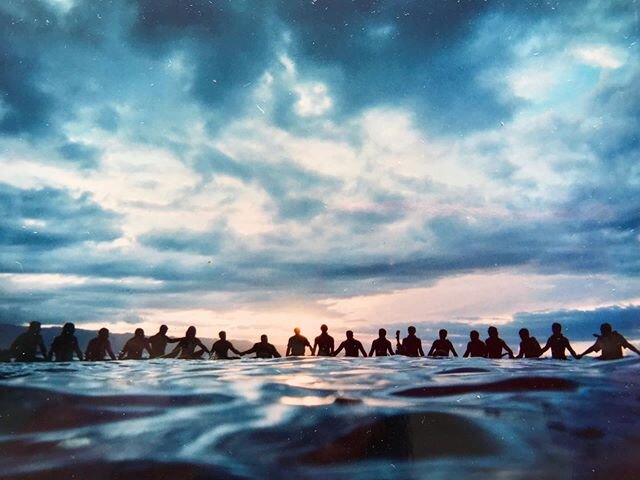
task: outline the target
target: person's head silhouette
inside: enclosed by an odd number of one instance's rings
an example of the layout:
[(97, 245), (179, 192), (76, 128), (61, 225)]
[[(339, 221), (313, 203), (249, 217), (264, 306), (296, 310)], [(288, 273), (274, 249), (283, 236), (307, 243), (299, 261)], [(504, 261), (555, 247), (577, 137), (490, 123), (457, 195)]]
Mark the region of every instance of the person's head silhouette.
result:
[(521, 339), (523, 341), (529, 338), (530, 336), (528, 329), (524, 328), (523, 328), (519, 330), (519, 335)]
[(196, 328), (195, 326), (191, 326), (187, 329), (185, 337), (186, 336), (188, 338), (194, 338), (196, 335)]
[(562, 330), (562, 327), (560, 323), (555, 322), (555, 323), (552, 324), (552, 330), (553, 334), (557, 335), (561, 334)]
[(488, 333), (489, 337), (494, 338), (498, 337), (498, 331), (496, 327), (492, 326), (488, 328)]
[(168, 329), (167, 325), (164, 325), (164, 324), (160, 326), (159, 331), (163, 335), (167, 333)]
[(224, 331), (220, 331), (219, 334), (219, 338), (222, 340), (226, 340), (226, 332)]
[(144, 330), (141, 328), (137, 328), (134, 333), (134, 336), (139, 338), (144, 337)]
[(380, 328), (379, 331), (379, 337), (381, 338), (385, 338), (387, 333), (386, 329), (382, 328)]
[(261, 342), (264, 343), (268, 343), (268, 336), (266, 334), (262, 334), (260, 338), (261, 338)]
[(346, 336), (348, 339), (352, 339), (354, 335), (353, 331), (349, 330), (347, 331), (346, 332)]
[(472, 341), (476, 341), (479, 340), (480, 336), (479, 332), (476, 330), (472, 330), (470, 333), (470, 338)]
[(445, 340), (447, 337), (448, 333), (446, 329), (443, 329), (439, 330), (439, 337), (441, 340)]
[(408, 334), (411, 335), (415, 335), (416, 333), (416, 328), (414, 326), (410, 326), (409, 328), (408, 326)]
[(109, 330), (106, 328), (101, 328), (98, 333), (98, 337), (104, 340), (108, 339), (109, 335)]
[(323, 324), (320, 328), (323, 333), (325, 333), (329, 330), (328, 329), (327, 325)]
[(41, 323), (38, 321), (31, 321), (29, 325), (28, 330), (32, 333), (39, 333), (41, 330)]
[(67, 323), (65, 323), (62, 329), (62, 334), (69, 335), (74, 333), (75, 331), (75, 326), (73, 323), (69, 322)]
[(608, 335), (612, 333), (612, 326), (608, 323), (603, 323), (602, 325), (601, 323), (600, 330), (602, 335)]
[(296, 327), (295, 329), (294, 327), (294, 334), (296, 335), (300, 335), (300, 328)]

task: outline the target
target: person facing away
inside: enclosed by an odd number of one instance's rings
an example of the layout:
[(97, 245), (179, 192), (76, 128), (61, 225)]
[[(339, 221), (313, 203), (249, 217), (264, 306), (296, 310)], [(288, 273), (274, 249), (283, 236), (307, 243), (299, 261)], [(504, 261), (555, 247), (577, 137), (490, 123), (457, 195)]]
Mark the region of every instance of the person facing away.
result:
[(386, 330), (382, 327), (379, 331), (379, 337), (372, 342), (371, 348), (369, 354), (370, 358), (375, 353), (376, 356), (381, 356), (394, 355), (391, 342), (386, 338)]
[(616, 331), (613, 331), (612, 326), (608, 323), (603, 323), (600, 328), (601, 335), (595, 335), (597, 338), (596, 342), (584, 352), (577, 357), (580, 358), (592, 352), (602, 352), (600, 357), (597, 357), (602, 360), (611, 360), (623, 358), (623, 348), (627, 348), (640, 355), (640, 351), (626, 340), (621, 334)]
[(154, 335), (148, 338), (148, 340), (151, 347), (151, 351), (150, 358), (164, 357), (167, 343), (175, 343), (180, 341), (180, 339), (169, 338), (166, 334), (169, 328), (165, 325), (161, 325), (158, 332)]
[(562, 333), (562, 327), (560, 323), (552, 323), (552, 335), (549, 337), (545, 346), (541, 351), (541, 355), (545, 353), (547, 350), (551, 349), (552, 358), (556, 359), (567, 360), (565, 350), (568, 350), (574, 358), (579, 358), (571, 346), (569, 341)]
[[(328, 329), (327, 325), (322, 324), (320, 328), (321, 330), (321, 334), (315, 338), (315, 339), (312, 351), (312, 355), (323, 356), (332, 356), (334, 352), (334, 338), (327, 333)], [(317, 353), (315, 352), (317, 347)]]
[(302, 336), (300, 333), (300, 329), (296, 327), (294, 330), (294, 336), (289, 338), (286, 352), (286, 356), (304, 356), (306, 347), (307, 347), (313, 352), (313, 348), (306, 337)]
[(107, 353), (111, 359), (115, 360), (116, 358), (112, 350), (110, 341), (109, 340), (109, 330), (106, 328), (101, 328), (99, 331), (97, 336), (89, 341), (85, 353), (85, 360), (90, 361), (100, 361), (104, 360)]
[(442, 328), (439, 332), (439, 339), (434, 341), (430, 350), (427, 356), (448, 356), (450, 351), (451, 351), (454, 357), (458, 357), (457, 353), (454, 348), (452, 343), (447, 339), (448, 331)]
[(513, 352), (503, 340), (499, 336), (498, 331), (496, 327), (492, 326), (488, 328), (488, 333), (489, 337), (485, 340), (487, 355), (488, 358), (497, 359), (502, 358), (502, 351), (505, 350), (510, 358), (514, 358)]
[(333, 356), (337, 356), (344, 348), (345, 353), (344, 357), (358, 357), (361, 352), (363, 357), (367, 357), (366, 351), (365, 351), (361, 342), (355, 339), (353, 331), (349, 330), (346, 333), (346, 340), (341, 343), (335, 352), (333, 352)]
[(209, 349), (196, 337), (196, 326), (189, 326), (184, 337), (178, 340), (178, 344), (173, 351), (166, 355), (164, 357), (184, 359), (200, 359), (204, 353), (210, 353)]
[(416, 329), (413, 325), (408, 328), (408, 336), (403, 339), (402, 344), (402, 349), (403, 355), (407, 356), (412, 357), (424, 356), (421, 339), (416, 336)]
[(38, 348), (45, 359), (47, 358), (47, 353), (43, 338), (41, 334), (41, 323), (37, 321), (32, 321), (29, 325), (27, 331), (19, 335), (13, 342), (10, 347), (11, 356), (17, 361), (30, 362), (41, 360), (37, 357)]
[(143, 350), (147, 350), (147, 351), (151, 357), (151, 347), (148, 339), (145, 337), (143, 328), (137, 328), (134, 333), (134, 337), (127, 341), (124, 346), (118, 357), (120, 360), (125, 359), (129, 359), (138, 360), (142, 359)]
[(470, 333), (470, 342), (468, 342), (466, 351), (463, 356), (464, 358), (473, 357), (486, 357), (486, 346), (484, 342), (480, 340), (480, 335), (478, 331), (472, 330)]
[(261, 337), (261, 342), (254, 344), (252, 348), (241, 353), (243, 355), (255, 353), (255, 358), (267, 359), (274, 358), (280, 358), (281, 356), (277, 350), (273, 345), (268, 342), (268, 336), (264, 334)]
[(214, 342), (211, 348), (211, 353), (214, 358), (219, 359), (229, 359), (228, 352), (230, 350), (237, 355), (242, 356), (242, 353), (233, 346), (231, 342), (226, 339), (226, 331), (219, 331), (219, 340)]
[(541, 356), (542, 352), (541, 346), (535, 337), (530, 336), (530, 332), (525, 328), (519, 329), (519, 335), (521, 339), (519, 352), (516, 358), (537, 358)]
[(63, 326), (61, 334), (55, 337), (52, 343), (49, 353), (48, 360), (52, 361), (54, 356), (56, 362), (69, 362), (73, 360), (74, 352), (80, 360), (84, 359), (75, 334), (75, 325), (72, 323), (67, 323)]

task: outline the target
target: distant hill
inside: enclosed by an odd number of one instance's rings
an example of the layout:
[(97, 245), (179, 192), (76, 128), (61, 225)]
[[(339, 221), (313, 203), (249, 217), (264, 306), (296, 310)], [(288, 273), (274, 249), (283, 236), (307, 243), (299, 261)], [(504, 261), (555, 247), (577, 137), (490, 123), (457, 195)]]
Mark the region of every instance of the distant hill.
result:
[[(15, 338), (20, 334), (26, 331), (26, 327), (8, 324), (0, 324), (0, 349), (8, 349)], [(129, 333), (116, 333), (110, 332), (110, 338), (113, 350), (116, 354), (121, 350), (127, 340), (133, 336), (133, 332)], [(84, 351), (89, 340), (95, 337), (97, 332), (93, 330), (88, 330), (76, 328), (75, 333), (81, 348)], [(42, 326), (42, 334), (48, 350), (55, 336), (59, 335), (61, 331), (61, 327), (48, 327)], [(243, 351), (251, 348), (254, 342), (243, 340), (235, 340), (231, 339), (231, 341), (238, 350)], [(199, 337), (206, 346), (210, 348), (214, 340), (210, 338)], [(167, 352), (171, 351), (172, 343), (167, 346)]]

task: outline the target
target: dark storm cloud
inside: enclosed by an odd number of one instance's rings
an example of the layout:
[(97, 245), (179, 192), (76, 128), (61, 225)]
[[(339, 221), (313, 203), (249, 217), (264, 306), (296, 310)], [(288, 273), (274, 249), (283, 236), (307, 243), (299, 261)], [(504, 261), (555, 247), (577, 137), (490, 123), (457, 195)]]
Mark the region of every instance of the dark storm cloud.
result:
[(86, 194), (76, 198), (71, 197), (68, 192), (51, 188), (25, 190), (5, 184), (0, 184), (0, 215), (2, 219), (0, 226), (0, 243), (4, 248), (11, 247), (27, 250), (27, 254), (40, 250), (48, 250), (90, 241), (96, 242), (114, 240), (120, 236), (120, 229), (118, 225), (119, 215), (103, 209)]

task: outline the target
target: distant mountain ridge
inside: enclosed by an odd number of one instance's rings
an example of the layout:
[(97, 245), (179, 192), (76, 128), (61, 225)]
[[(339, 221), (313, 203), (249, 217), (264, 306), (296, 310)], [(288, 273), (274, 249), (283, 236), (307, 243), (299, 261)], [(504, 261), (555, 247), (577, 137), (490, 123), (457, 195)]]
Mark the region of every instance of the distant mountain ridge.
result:
[[(26, 331), (26, 327), (9, 324), (0, 324), (0, 349), (8, 349), (15, 338), (22, 333)], [(133, 333), (116, 333), (110, 332), (110, 339), (114, 353), (118, 353), (129, 339), (133, 337)], [(96, 337), (97, 331), (76, 328), (75, 333), (82, 351), (84, 351), (90, 339)], [(42, 334), (48, 351), (55, 336), (59, 335), (61, 331), (61, 327), (52, 327), (42, 326)], [(236, 349), (243, 351), (252, 347), (254, 342), (243, 340), (234, 340), (230, 339)], [(199, 337), (202, 341), (209, 349), (215, 340), (211, 338)], [(167, 349), (168, 354), (174, 344), (168, 344)], [(168, 335), (177, 339), (183, 335)], [(150, 333), (153, 335), (158, 332), (155, 331)], [(149, 336), (149, 332), (144, 332)]]

